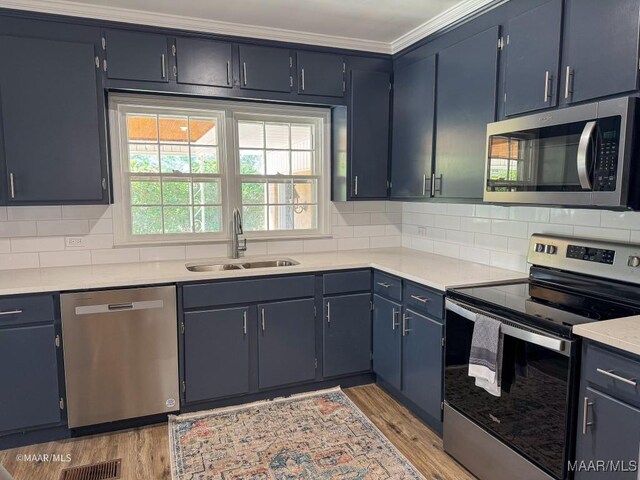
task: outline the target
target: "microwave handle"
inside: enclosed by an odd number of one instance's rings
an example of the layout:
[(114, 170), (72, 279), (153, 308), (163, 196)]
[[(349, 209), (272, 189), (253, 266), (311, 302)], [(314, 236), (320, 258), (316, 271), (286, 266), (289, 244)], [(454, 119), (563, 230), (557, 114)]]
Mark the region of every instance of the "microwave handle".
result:
[(589, 172), (587, 164), (587, 158), (589, 145), (596, 127), (596, 121), (590, 121), (586, 123), (579, 141), (577, 156), (577, 170), (580, 184), (583, 189), (588, 190), (592, 190), (592, 185), (589, 176)]

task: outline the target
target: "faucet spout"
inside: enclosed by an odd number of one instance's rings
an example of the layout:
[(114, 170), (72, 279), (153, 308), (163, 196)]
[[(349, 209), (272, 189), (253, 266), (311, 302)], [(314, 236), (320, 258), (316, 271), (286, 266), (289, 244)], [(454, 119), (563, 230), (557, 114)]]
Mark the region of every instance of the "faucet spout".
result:
[(235, 208), (232, 214), (232, 240), (231, 244), (232, 254), (232, 258), (236, 259), (240, 257), (240, 252), (245, 252), (247, 247), (246, 246), (246, 239), (242, 239), (242, 242), (240, 242), (239, 236), (243, 234), (242, 220), (241, 215), (239, 209)]

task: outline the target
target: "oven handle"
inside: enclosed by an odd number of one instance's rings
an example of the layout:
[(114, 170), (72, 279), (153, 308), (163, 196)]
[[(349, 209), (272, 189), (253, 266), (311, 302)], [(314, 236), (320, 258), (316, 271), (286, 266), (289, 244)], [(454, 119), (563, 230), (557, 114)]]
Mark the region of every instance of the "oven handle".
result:
[(591, 190), (592, 186), (587, 165), (587, 157), (589, 145), (596, 125), (596, 121), (590, 121), (586, 123), (580, 138), (577, 154), (577, 170), (580, 184), (583, 189), (587, 190)]
[[(566, 341), (555, 337), (548, 336), (523, 329), (504, 323), (507, 319), (493, 315), (490, 316), (504, 322), (501, 326), (501, 332), (506, 335), (555, 351), (560, 353), (565, 354), (566, 350)], [(449, 299), (446, 299), (446, 310), (450, 311), (457, 314), (470, 321), (475, 322), (478, 314)]]

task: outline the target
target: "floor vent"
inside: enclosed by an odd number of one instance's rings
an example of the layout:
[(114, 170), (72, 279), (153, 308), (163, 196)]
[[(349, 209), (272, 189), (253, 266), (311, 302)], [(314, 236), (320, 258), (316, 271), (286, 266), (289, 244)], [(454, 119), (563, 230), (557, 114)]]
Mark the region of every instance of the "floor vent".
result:
[(70, 468), (62, 471), (59, 480), (116, 480), (121, 478), (121, 459), (117, 459), (99, 463)]

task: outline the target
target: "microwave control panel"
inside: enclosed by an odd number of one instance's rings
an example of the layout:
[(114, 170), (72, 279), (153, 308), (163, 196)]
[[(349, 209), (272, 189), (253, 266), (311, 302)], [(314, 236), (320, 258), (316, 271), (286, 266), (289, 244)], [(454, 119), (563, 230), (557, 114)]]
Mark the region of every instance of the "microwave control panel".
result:
[(594, 191), (616, 191), (619, 150), (618, 152), (619, 138), (619, 133), (617, 129), (603, 131), (599, 140), (596, 154), (597, 158), (595, 172)]

